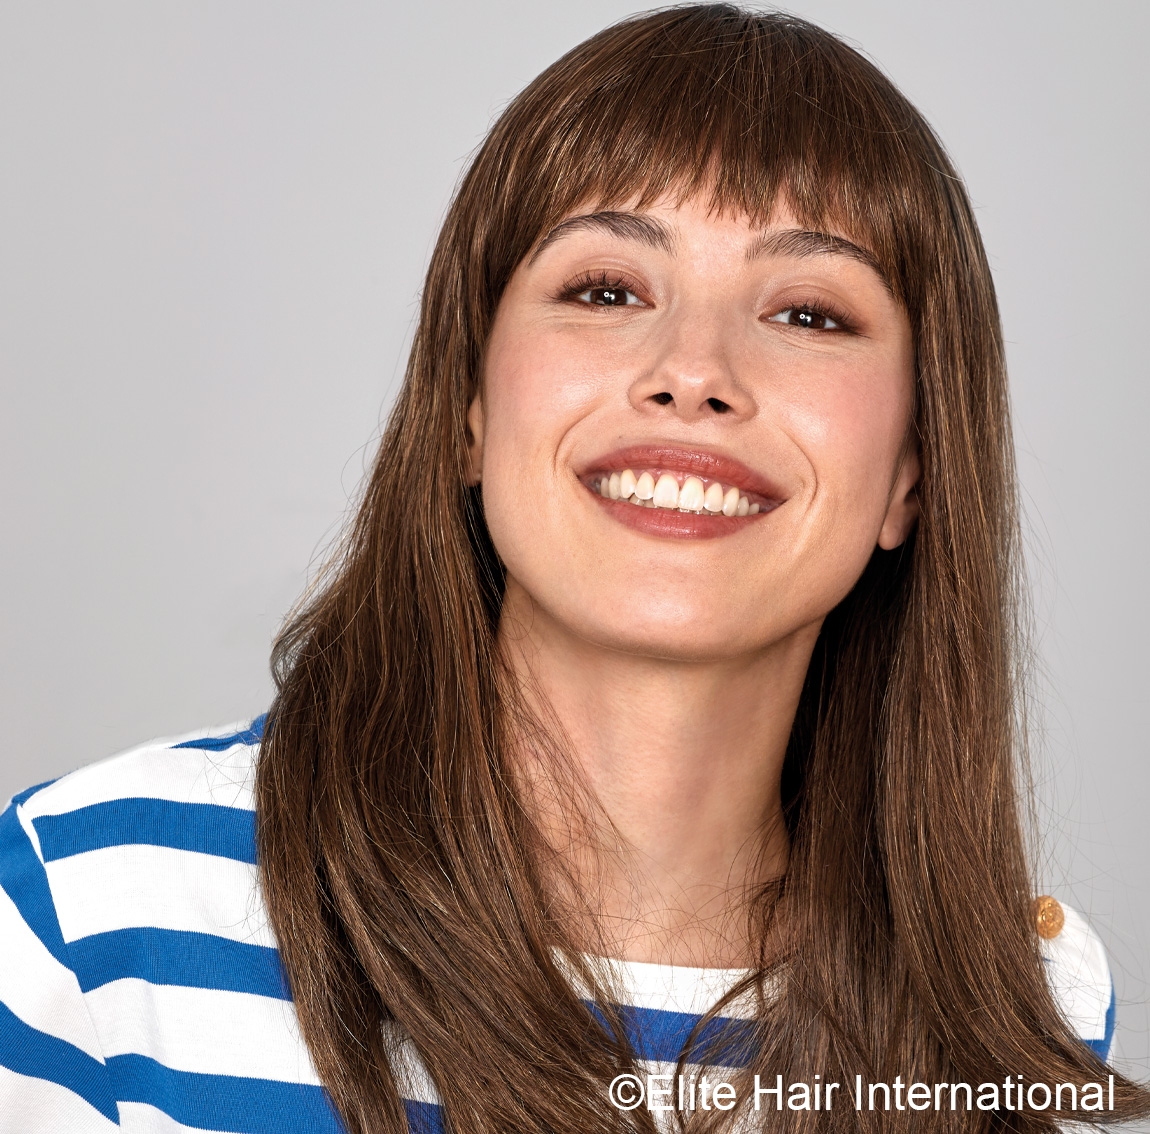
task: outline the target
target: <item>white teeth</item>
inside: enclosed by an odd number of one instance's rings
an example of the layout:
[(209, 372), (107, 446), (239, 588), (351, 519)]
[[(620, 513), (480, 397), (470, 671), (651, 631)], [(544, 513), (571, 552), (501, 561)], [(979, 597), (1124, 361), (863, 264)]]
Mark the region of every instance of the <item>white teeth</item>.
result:
[(711, 483), (707, 488), (703, 498), (703, 506), (708, 512), (717, 513), (722, 511), (724, 495), (723, 486), (717, 481)]
[(601, 476), (594, 486), (601, 496), (650, 508), (677, 509), (683, 512), (719, 514), (742, 517), (758, 514), (763, 508), (759, 503), (753, 503), (734, 486), (724, 490), (722, 484), (716, 481), (706, 486), (700, 476), (686, 476), (681, 488), (675, 475), (669, 472), (660, 473), (657, 481), (651, 472), (645, 471), (636, 476), (632, 469)]
[(689, 476), (678, 493), (678, 507), (684, 511), (701, 511), (704, 505), (705, 491), (702, 481), (698, 477)]
[(652, 498), (655, 506), (659, 508), (673, 509), (679, 506), (679, 486), (675, 477), (668, 473), (663, 473), (655, 485)]

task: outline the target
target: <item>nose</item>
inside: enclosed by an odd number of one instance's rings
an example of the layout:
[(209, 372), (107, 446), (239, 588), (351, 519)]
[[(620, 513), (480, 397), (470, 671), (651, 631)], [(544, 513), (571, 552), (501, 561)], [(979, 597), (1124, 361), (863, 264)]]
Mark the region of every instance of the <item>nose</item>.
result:
[(739, 379), (731, 358), (735, 330), (724, 325), (722, 314), (711, 309), (689, 318), (684, 317), (669, 321), (655, 346), (651, 366), (630, 386), (629, 397), (632, 405), (642, 412), (670, 414), (683, 421), (690, 422), (724, 416), (743, 420), (754, 412), (754, 399)]

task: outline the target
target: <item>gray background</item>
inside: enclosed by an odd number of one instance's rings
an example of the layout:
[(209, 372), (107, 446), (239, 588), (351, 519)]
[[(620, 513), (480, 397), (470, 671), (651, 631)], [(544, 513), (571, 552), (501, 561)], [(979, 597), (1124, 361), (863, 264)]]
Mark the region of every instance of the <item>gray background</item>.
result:
[[(537, 71), (586, 35), (637, 6), (605, 2), (313, 3), (0, 1), (0, 706), (0, 797), (146, 738), (256, 714), (269, 702), (268, 641), (348, 508), (400, 376), (423, 268), (455, 179), (495, 114)], [(1147, 131), (1150, 109), (1144, 59), (1150, 4), (798, 0), (791, 9), (847, 36), (883, 66), (935, 124), (969, 183), (999, 286), (1010, 355), (1031, 574), (1035, 582), (1036, 764), (1043, 830), (1042, 884), (1085, 910), (1108, 943), (1118, 988), (1121, 1049), (1149, 1074), (1150, 897), (1146, 696), (1147, 409)]]

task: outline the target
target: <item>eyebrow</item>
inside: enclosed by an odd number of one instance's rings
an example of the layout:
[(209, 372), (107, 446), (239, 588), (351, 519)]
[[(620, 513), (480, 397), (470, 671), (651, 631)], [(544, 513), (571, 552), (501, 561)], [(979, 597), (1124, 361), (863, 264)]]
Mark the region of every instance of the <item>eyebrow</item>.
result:
[(549, 247), (564, 237), (579, 231), (601, 231), (617, 237), (643, 243), (673, 255), (675, 249), (675, 234), (670, 227), (653, 218), (639, 213), (607, 210), (567, 218), (555, 226), (541, 240), (531, 255), (528, 263), (532, 263)]
[[(531, 254), (528, 263), (533, 263), (549, 246), (577, 231), (600, 231), (621, 238), (639, 242), (673, 255), (676, 249), (676, 237), (673, 229), (659, 220), (641, 213), (611, 210), (603, 210), (568, 218), (553, 227), (542, 239)], [(785, 229), (761, 233), (746, 250), (747, 261), (770, 255), (800, 258), (833, 255), (846, 256), (872, 269), (889, 293), (894, 294), (892, 284), (875, 256), (864, 248), (848, 239), (821, 231), (802, 229)]]
[(893, 288), (885, 272), (874, 255), (864, 248), (845, 238), (824, 232), (802, 229), (786, 229), (763, 233), (747, 248), (746, 259), (750, 261), (762, 256), (776, 255), (800, 258), (833, 255), (846, 256), (868, 267), (876, 274), (887, 290), (893, 294)]

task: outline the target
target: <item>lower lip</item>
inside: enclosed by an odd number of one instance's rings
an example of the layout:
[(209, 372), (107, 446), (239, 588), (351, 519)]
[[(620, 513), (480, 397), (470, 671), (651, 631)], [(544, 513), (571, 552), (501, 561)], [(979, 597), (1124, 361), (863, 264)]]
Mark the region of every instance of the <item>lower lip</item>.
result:
[(770, 514), (777, 505), (768, 507), (755, 514), (741, 517), (730, 517), (720, 514), (700, 514), (669, 509), (638, 506), (629, 502), (612, 500), (592, 491), (591, 493), (602, 508), (613, 518), (633, 529), (647, 534), (664, 537), (691, 539), (717, 538), (745, 530), (751, 524)]

